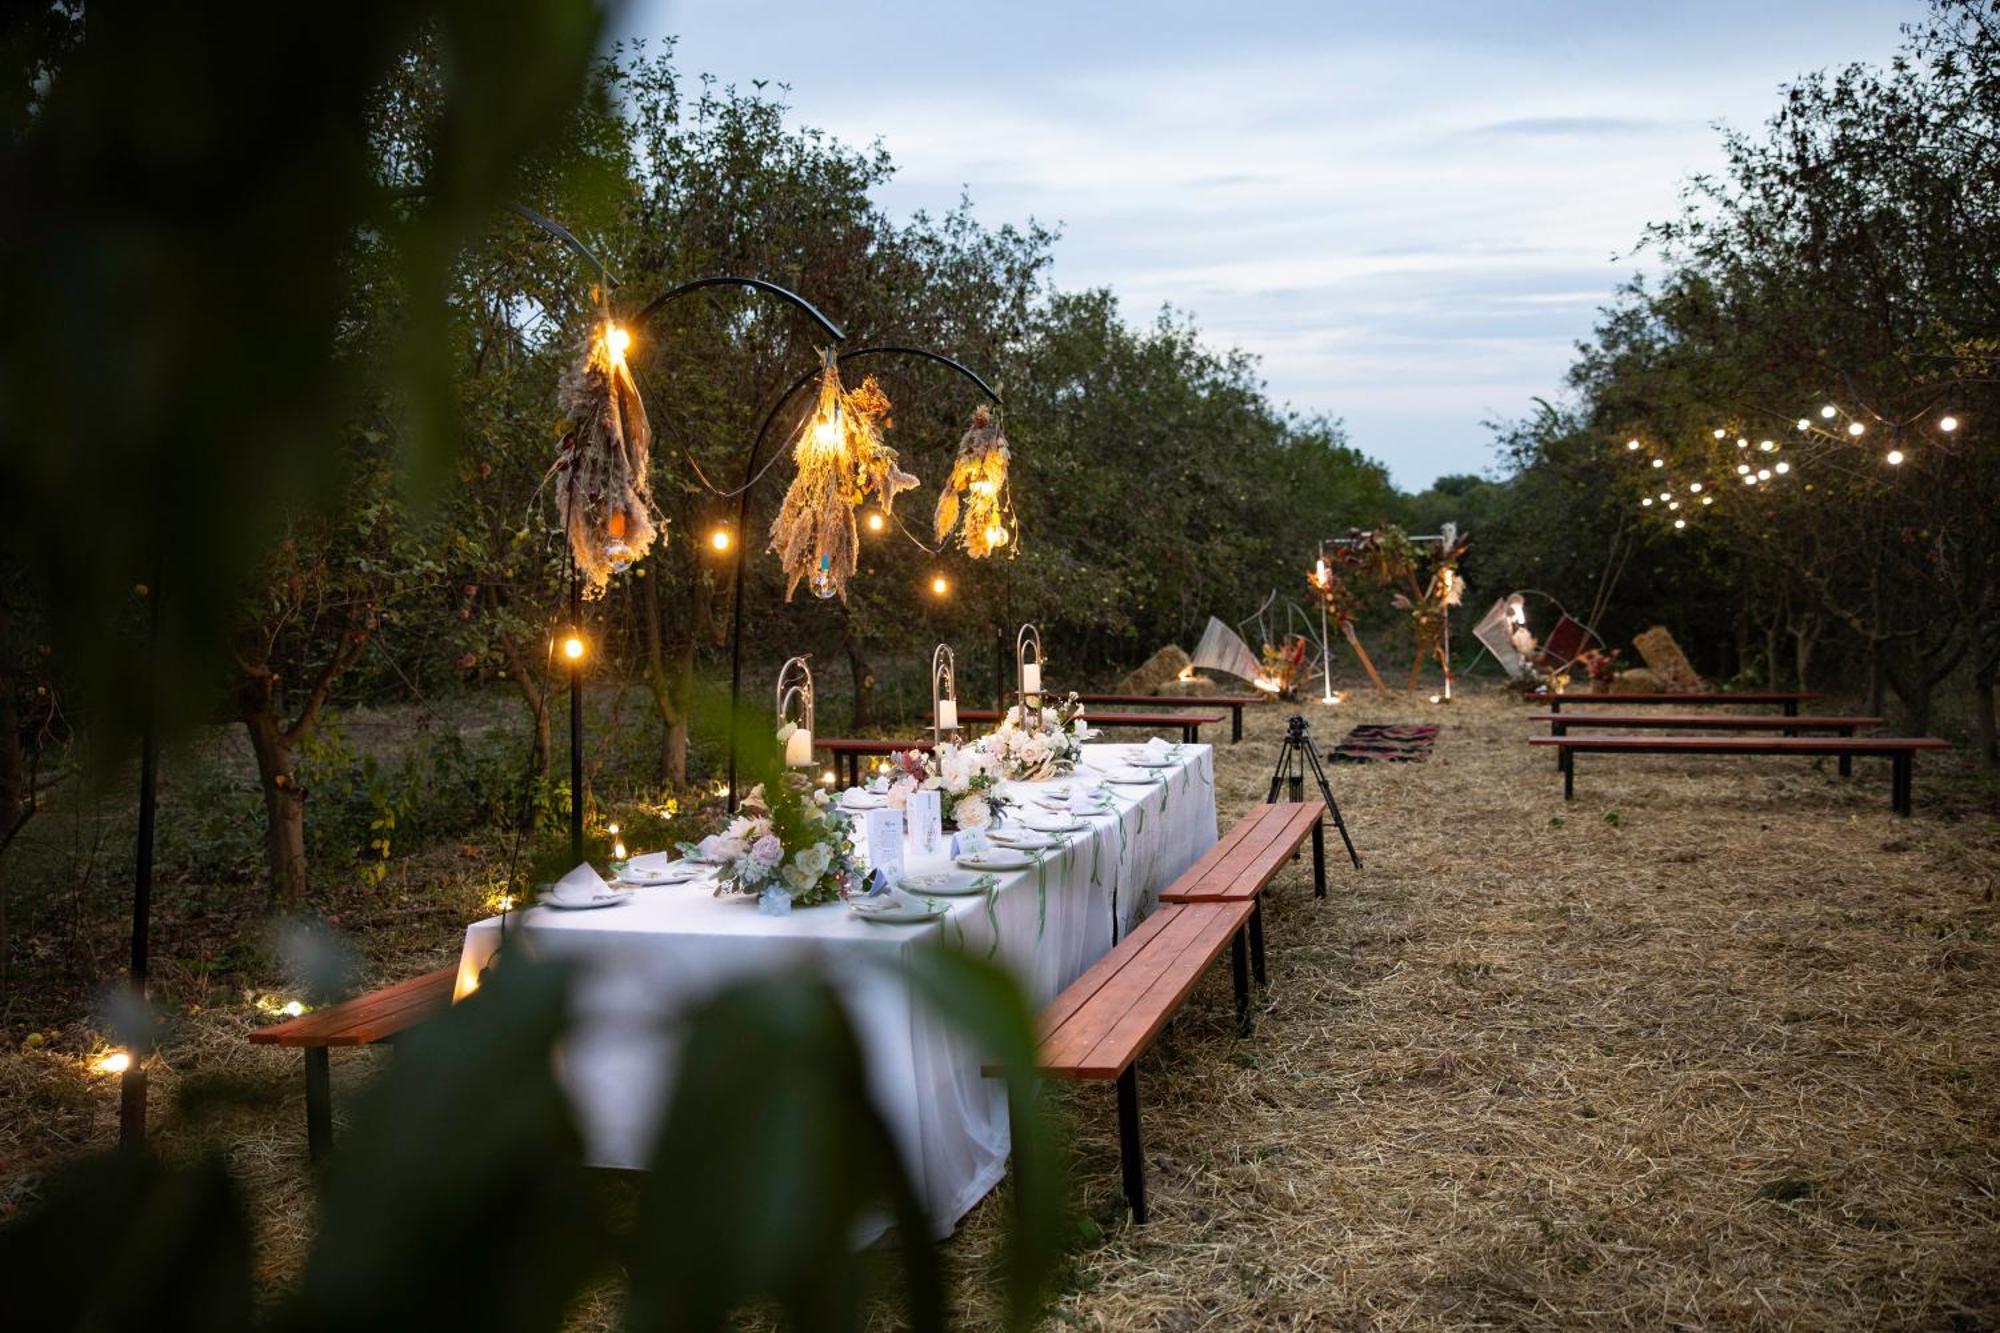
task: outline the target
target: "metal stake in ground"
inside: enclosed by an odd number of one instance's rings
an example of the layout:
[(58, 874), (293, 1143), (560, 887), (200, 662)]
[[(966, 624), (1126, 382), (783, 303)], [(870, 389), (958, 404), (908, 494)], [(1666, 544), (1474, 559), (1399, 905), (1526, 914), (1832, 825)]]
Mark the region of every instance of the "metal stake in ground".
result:
[[(1355, 868), (1359, 869), (1362, 865), (1311, 739), (1309, 725), (1302, 715), (1294, 715), (1288, 721), (1288, 727), (1269, 787), (1266, 804), (1279, 802), (1281, 792), (1287, 792), (1290, 800), (1296, 801), (1304, 799), (1304, 779), (1309, 768)], [(1317, 826), (1314, 831), (1316, 841), (1320, 833)]]

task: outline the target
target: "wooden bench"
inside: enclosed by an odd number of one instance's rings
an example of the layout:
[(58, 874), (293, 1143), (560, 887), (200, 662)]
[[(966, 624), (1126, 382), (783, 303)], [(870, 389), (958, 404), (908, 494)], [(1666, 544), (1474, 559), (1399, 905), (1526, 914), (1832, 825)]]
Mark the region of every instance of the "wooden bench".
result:
[(1575, 758), (1578, 753), (1676, 755), (1728, 755), (1883, 756), (1892, 760), (1891, 806), (1898, 815), (1909, 816), (1912, 808), (1913, 762), (1917, 751), (1949, 749), (1948, 741), (1925, 737), (1569, 736), (1529, 737), (1530, 745), (1555, 747), (1563, 776), (1565, 800), (1574, 799)]
[(1231, 743), (1240, 743), (1243, 737), (1243, 717), (1245, 707), (1263, 703), (1270, 695), (1214, 695), (1202, 696), (1182, 695), (1086, 694), (1077, 696), (1085, 706), (1102, 705), (1148, 707), (1163, 711), (1192, 708), (1227, 708), (1231, 714)]
[(1296, 854), (1309, 835), (1312, 840), (1316, 897), (1325, 897), (1324, 805), (1319, 801), (1261, 804), (1235, 823), (1200, 859), (1161, 893), (1162, 903), (1200, 904), (1247, 903), (1251, 909), (1248, 936), (1254, 978), (1260, 987), (1266, 980), (1261, 894), (1265, 887)]
[[(1564, 736), (1572, 728), (1605, 728), (1679, 730), (1715, 730), (1777, 732), (1789, 736), (1821, 731), (1852, 738), (1860, 728), (1877, 728), (1885, 725), (1885, 719), (1874, 717), (1726, 714), (1637, 713), (1625, 714), (1565, 714), (1554, 712), (1534, 714), (1529, 720), (1549, 723), (1551, 736)], [(1852, 755), (1842, 754), (1838, 765), (1841, 776), (1851, 775)]]
[(331, 1146), (333, 1129), (329, 1050), (333, 1047), (359, 1047), (394, 1038), (450, 1007), (458, 968), (451, 966), (363, 995), (321, 1008), (297, 1018), (250, 1032), (249, 1039), (252, 1044), (303, 1048), (305, 1053), (307, 1137), (310, 1158), (319, 1160)]
[[(1219, 725), (1224, 719), (1219, 715), (1195, 715), (1165, 712), (1091, 712), (1087, 708), (1083, 716), (1092, 728), (1140, 728), (1150, 730), (1179, 729), (1183, 743), (1199, 743), (1199, 729), (1205, 725)], [(998, 710), (960, 708), (958, 715), (961, 722), (998, 722), (1004, 715)]]
[(824, 750), (831, 756), (837, 776), (844, 776), (848, 786), (860, 785), (862, 760), (867, 757), (885, 757), (890, 754), (910, 750), (927, 752), (934, 747), (930, 739), (906, 740), (883, 738), (839, 738), (814, 736), (815, 748)]
[(1815, 692), (1766, 691), (1725, 693), (1707, 692), (1660, 693), (1629, 693), (1595, 692), (1531, 694), (1524, 697), (1531, 701), (1546, 703), (1552, 712), (1560, 712), (1565, 704), (1605, 704), (1639, 706), (1667, 706), (1676, 705), (1706, 707), (1718, 705), (1779, 706), (1786, 715), (1797, 715), (1801, 703), (1822, 700), (1825, 695)]
[(1244, 937), (1253, 904), (1239, 900), (1212, 904), (1163, 904), (1057, 997), (1041, 1018), (1040, 1066), (1049, 1076), (1081, 1081), (1115, 1081), (1124, 1192), (1136, 1224), (1147, 1222), (1145, 1173), (1135, 1063), (1177, 1011), (1204, 972), (1226, 946), (1231, 948), (1239, 1029), (1247, 1033), (1251, 1021)]

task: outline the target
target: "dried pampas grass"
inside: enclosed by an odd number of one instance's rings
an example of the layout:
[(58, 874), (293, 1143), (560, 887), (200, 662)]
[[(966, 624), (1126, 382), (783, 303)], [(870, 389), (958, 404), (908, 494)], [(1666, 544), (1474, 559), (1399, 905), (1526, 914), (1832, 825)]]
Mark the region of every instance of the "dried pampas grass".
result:
[(1009, 485), (1010, 450), (995, 413), (984, 404), (975, 409), (970, 426), (960, 441), (951, 475), (938, 502), (934, 520), (935, 539), (942, 543), (961, 522), (960, 545), (971, 558), (983, 558), (1012, 543), (1018, 532)]
[(872, 494), (886, 515), (892, 513), (894, 496), (919, 484), (917, 478), (899, 469), (897, 452), (882, 442), (882, 432), (888, 425), (889, 400), (871, 376), (852, 392), (843, 389), (836, 364), (828, 357), (815, 409), (803, 425), (793, 450), (797, 471), (770, 530), (770, 547), (778, 556), (787, 577), (786, 597), (789, 602), (800, 582), (808, 580), (815, 596), (845, 598), (847, 585), (855, 569), (860, 544), (854, 511)]
[(608, 323), (597, 328), (581, 358), (565, 373), (559, 388), (559, 407), (568, 424), (554, 467), (557, 509), (581, 578), (584, 598), (601, 597), (610, 577), (642, 559), (659, 535), (648, 479), (648, 460), (652, 436), (645, 407), (623, 355), (623, 332)]

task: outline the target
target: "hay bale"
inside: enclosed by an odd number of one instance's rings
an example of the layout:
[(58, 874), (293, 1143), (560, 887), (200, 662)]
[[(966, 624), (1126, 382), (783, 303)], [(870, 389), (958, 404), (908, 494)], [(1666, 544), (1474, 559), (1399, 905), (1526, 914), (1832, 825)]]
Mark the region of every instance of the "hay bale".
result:
[(1707, 684), (1694, 669), (1670, 633), (1664, 627), (1656, 625), (1633, 637), (1633, 645), (1652, 672), (1665, 682), (1665, 692), (1706, 690)]
[(1669, 688), (1663, 678), (1649, 669), (1637, 668), (1616, 673), (1610, 684), (1610, 692), (1615, 693), (1640, 694), (1652, 694), (1669, 692)]
[(1153, 692), (1163, 697), (1180, 696), (1205, 696), (1217, 693), (1217, 681), (1207, 676), (1196, 674), (1186, 678), (1177, 677), (1162, 684)]
[(1120, 680), (1116, 692), (1132, 694), (1153, 694), (1159, 692), (1160, 687), (1175, 680), (1183, 670), (1191, 669), (1192, 663), (1187, 653), (1175, 645), (1167, 645), (1158, 650), (1140, 667)]

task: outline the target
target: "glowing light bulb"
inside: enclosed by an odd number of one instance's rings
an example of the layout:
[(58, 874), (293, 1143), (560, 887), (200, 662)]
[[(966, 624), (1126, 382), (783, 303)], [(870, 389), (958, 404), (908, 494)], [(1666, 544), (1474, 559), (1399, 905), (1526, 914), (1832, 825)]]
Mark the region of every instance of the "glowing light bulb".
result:
[(1838, 413), (1837, 407), (1831, 404), (1826, 404), (1820, 410), (1820, 416), (1824, 419), (1833, 419)]
[(880, 532), (884, 529), (885, 523), (884, 516), (878, 511), (871, 511), (867, 516), (865, 521), (869, 532)]
[(1686, 519), (1676, 519), (1673, 524), (1675, 529), (1685, 529), (1686, 525)]
[(293, 1000), (282, 1006), (279, 1012), (287, 1017), (301, 1017), (305, 1011), (303, 1004), (297, 1000)]
[(1905, 459), (1905, 455), (1900, 449), (1891, 449), (1886, 456), (1886, 460), (1891, 466), (1900, 465)]
[(617, 822), (607, 824), (606, 829), (607, 833), (614, 836), (619, 835), (621, 831), (621, 827)]
[(988, 544), (993, 547), (1005, 546), (1010, 539), (1010, 534), (1006, 528), (998, 524), (994, 524), (987, 527), (984, 534)]
[(1765, 481), (1769, 480), (1772, 474), (1769, 469), (1758, 469), (1756, 473), (1757, 480), (1761, 481)]
[(1853, 421), (1848, 424), (1847, 430), (1848, 434), (1853, 437), (1858, 437), (1864, 434), (1866, 427), (1861, 421)]
[(127, 1071), (131, 1066), (132, 1061), (128, 1052), (121, 1050), (114, 1050), (99, 1058), (94, 1065), (94, 1069), (99, 1073), (119, 1075)]
[(1676, 511), (1681, 507), (1679, 501), (1672, 501), (1667, 506), (1670, 511)]
[(1721, 428), (1716, 428), (1712, 433), (1714, 438), (1719, 440), (1726, 437), (1726, 430)]
[(1811, 425), (1810, 421), (1805, 418), (1800, 418), (1796, 423), (1796, 430), (1803, 432), (1809, 430)]
[(1699, 482), (1690, 483), (1689, 489), (1691, 494), (1700, 494), (1703, 489), (1703, 483)]
[(842, 441), (842, 433), (837, 414), (821, 417), (816, 421), (812, 430), (812, 440), (816, 448), (825, 451), (831, 451), (839, 448)]
[(1651, 507), (1655, 502), (1651, 496), (1642, 498), (1641, 503), (1642, 507)]
[(1655, 469), (1664, 468), (1665, 464), (1664, 460), (1659, 458), (1655, 458), (1651, 460), (1651, 466)]
[(1739, 437), (1736, 442), (1737, 449), (1747, 449), (1749, 444), (1747, 438)]
[(1785, 461), (1779, 461), (1774, 466), (1774, 470), (1777, 474), (1782, 475), (1787, 474), (1790, 470), (1790, 464)]
[(620, 840), (615, 840), (612, 849), (612, 859), (622, 861), (626, 859), (628, 854), (625, 844)]
[(1701, 498), (1701, 503), (1705, 506), (1709, 505), (1713, 503), (1713, 495), (1703, 495)]
[(727, 552), (733, 544), (733, 536), (727, 528), (718, 527), (710, 534), (709, 543), (716, 552)]
[(1751, 470), (1747, 464), (1738, 464), (1736, 470), (1739, 475), (1748, 474)]
[(1627, 445), (1628, 450), (1635, 451), (1641, 448), (1641, 443), (1637, 438), (1628, 440)]
[(835, 783), (836, 776), (832, 769), (828, 769), (823, 771), (820, 777), (820, 781), (822, 786), (831, 788)]
[(562, 642), (562, 651), (565, 657), (573, 661), (578, 661), (583, 657), (585, 649), (584, 641), (576, 634), (571, 634)]
[(1955, 416), (1947, 415), (1940, 418), (1938, 422), (1938, 428), (1942, 431), (1948, 433), (1955, 431), (1960, 423)]
[(1745, 474), (1742, 478), (1745, 485), (1752, 486), (1756, 485), (1757, 479), (1754, 474)]
[(628, 331), (614, 324), (609, 326), (606, 335), (606, 345), (614, 359), (622, 359), (631, 345), (631, 337)]
[(941, 597), (949, 593), (950, 585), (946, 577), (942, 575), (937, 575), (932, 578), (930, 586), (933, 594)]
[(1669, 490), (1663, 491), (1659, 494), (1659, 499), (1663, 501), (1667, 501), (1672, 499), (1672, 492)]
[(1777, 446), (1774, 441), (1767, 439), (1759, 442), (1758, 449), (1763, 452), (1774, 452)]

